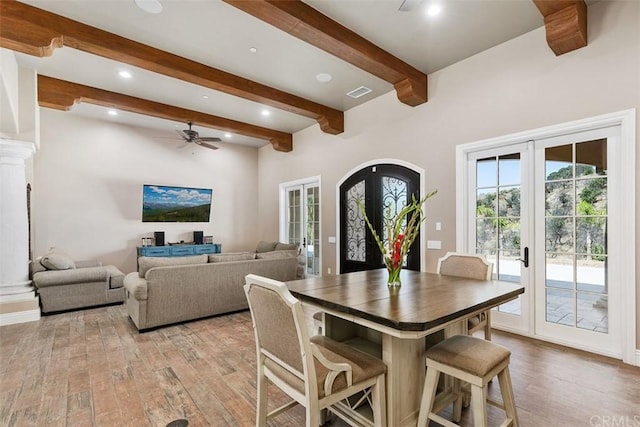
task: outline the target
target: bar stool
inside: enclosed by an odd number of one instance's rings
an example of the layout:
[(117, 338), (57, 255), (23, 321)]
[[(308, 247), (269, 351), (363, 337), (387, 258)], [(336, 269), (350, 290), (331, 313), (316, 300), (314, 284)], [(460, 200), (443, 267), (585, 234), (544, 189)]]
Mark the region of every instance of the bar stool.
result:
[[(471, 384), (471, 405), (475, 427), (487, 426), (487, 403), (504, 409), (507, 417), (501, 426), (518, 426), (515, 402), (508, 366), (511, 352), (503, 346), (471, 336), (457, 335), (440, 342), (426, 352), (426, 361), (427, 371), (419, 414), (418, 427), (425, 427), (430, 419), (448, 427), (457, 425), (436, 414), (452, 401), (454, 402), (453, 420), (459, 423), (462, 406), (461, 380)], [(497, 374), (502, 396), (502, 402), (495, 401), (487, 397), (487, 384)], [(441, 372), (453, 377), (453, 390), (446, 390), (436, 396), (436, 389)]]

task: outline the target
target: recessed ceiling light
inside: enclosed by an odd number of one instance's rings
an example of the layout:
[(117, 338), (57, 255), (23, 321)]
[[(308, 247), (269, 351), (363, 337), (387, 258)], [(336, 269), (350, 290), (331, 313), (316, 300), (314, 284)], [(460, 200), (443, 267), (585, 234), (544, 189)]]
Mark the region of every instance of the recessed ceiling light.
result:
[(118, 75), (123, 78), (127, 79), (132, 78), (132, 74), (128, 71), (124, 70), (122, 70), (118, 72)]
[(426, 10), (426, 12), (428, 16), (435, 16), (439, 14), (442, 10), (442, 7), (438, 4), (431, 4)]
[(148, 13), (155, 14), (162, 12), (163, 8), (162, 4), (157, 0), (134, 0), (136, 5), (142, 10)]
[(316, 80), (323, 83), (328, 82), (332, 80), (332, 75), (327, 73), (320, 73), (316, 75)]
[(230, 138), (232, 137), (231, 133), (226, 133), (224, 134), (225, 138)]
[(118, 114), (118, 112), (114, 110), (108, 110), (108, 114), (112, 116), (117, 116)]
[(209, 99), (209, 96), (207, 95), (202, 95), (202, 98), (205, 99)]
[(259, 50), (255, 47), (250, 47), (249, 50), (249, 52), (254, 53), (255, 53)]
[(264, 116), (268, 116), (270, 115), (270, 111), (265, 109), (261, 111), (261, 114)]

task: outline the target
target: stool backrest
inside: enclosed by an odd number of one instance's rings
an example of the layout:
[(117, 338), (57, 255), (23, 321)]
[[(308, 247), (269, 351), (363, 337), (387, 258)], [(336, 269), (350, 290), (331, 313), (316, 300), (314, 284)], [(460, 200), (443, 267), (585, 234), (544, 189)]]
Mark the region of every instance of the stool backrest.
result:
[(446, 275), (485, 280), (490, 280), (492, 275), (493, 264), (487, 261), (483, 255), (448, 252), (446, 255), (438, 260), (437, 269), (437, 273)]

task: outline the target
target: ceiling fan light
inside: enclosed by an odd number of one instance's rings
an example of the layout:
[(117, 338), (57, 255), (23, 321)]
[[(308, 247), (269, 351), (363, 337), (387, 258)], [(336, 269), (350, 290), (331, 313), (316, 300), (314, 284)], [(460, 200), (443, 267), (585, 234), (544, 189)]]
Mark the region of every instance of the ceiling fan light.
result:
[(431, 4), (426, 10), (427, 15), (430, 16), (437, 16), (442, 11), (442, 7), (438, 4)]
[(162, 12), (163, 8), (162, 4), (157, 0), (134, 0), (136, 5), (142, 10), (148, 13), (155, 14)]

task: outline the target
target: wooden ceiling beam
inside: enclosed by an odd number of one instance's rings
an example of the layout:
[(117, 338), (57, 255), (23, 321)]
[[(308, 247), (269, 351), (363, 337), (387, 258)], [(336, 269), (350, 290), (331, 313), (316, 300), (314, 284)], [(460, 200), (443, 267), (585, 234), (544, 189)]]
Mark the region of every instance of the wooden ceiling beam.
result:
[(227, 3), (304, 41), (329, 53), (394, 85), (399, 100), (407, 105), (414, 106), (427, 102), (427, 75), (418, 70), (303, 2), (298, 0), (251, 0), (222, 0)]
[(534, 3), (544, 17), (547, 42), (549, 46), (556, 55), (561, 55), (583, 47), (587, 46), (587, 7), (584, 0), (533, 0)]
[(1, 0), (0, 5), (0, 47), (39, 57), (51, 55), (55, 48), (66, 46), (145, 69), (154, 72), (267, 105), (316, 120), (323, 131), (332, 134), (338, 134), (344, 132), (344, 113), (338, 110), (196, 62), (117, 35), (14, 0)]
[(42, 75), (38, 75), (38, 104), (43, 107), (67, 111), (76, 103), (82, 102), (121, 110), (184, 123), (191, 121), (193, 124), (246, 136), (268, 140), (276, 151), (288, 152), (292, 151), (292, 135), (287, 133), (186, 109), (79, 84)]

